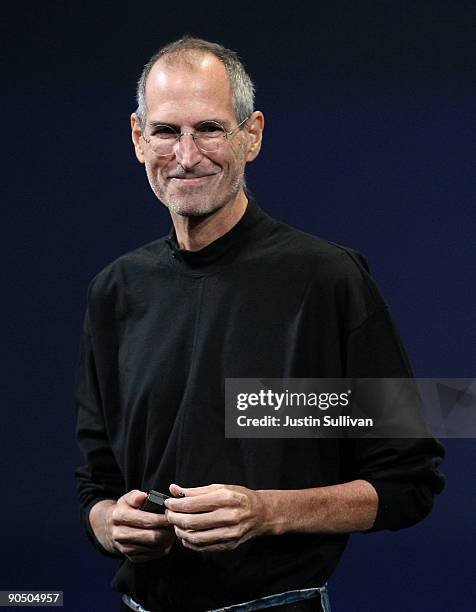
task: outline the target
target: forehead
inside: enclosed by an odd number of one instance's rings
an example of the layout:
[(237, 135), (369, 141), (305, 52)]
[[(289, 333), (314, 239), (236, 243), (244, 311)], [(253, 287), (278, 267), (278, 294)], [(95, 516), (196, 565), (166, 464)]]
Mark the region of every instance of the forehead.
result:
[(147, 80), (146, 89), (147, 119), (151, 121), (173, 122), (179, 124), (188, 123), (192, 124), (203, 119), (213, 117), (221, 117), (225, 120), (233, 121), (235, 117), (232, 101), (231, 86), (224, 65), (214, 56), (210, 54), (202, 54), (189, 57), (184, 61), (178, 58), (168, 59), (161, 58), (153, 67)]

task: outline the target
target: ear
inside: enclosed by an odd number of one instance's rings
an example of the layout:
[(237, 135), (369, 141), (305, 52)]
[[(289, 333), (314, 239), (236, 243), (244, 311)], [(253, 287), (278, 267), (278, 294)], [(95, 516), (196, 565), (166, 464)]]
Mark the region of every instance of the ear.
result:
[(246, 123), (246, 128), (248, 135), (248, 148), (246, 157), (246, 161), (253, 161), (258, 156), (261, 146), (264, 127), (264, 116), (262, 112), (258, 111), (254, 111)]
[(132, 113), (130, 118), (131, 124), (131, 135), (135, 150), (135, 154), (139, 162), (143, 164), (145, 162), (144, 145), (144, 141), (142, 137), (142, 128), (141, 130), (139, 119), (136, 113)]

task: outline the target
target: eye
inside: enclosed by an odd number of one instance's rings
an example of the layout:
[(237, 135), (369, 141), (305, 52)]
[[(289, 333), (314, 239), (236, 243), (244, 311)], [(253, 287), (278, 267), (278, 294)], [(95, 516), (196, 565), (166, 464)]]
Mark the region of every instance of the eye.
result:
[(165, 125), (156, 125), (152, 131), (152, 135), (157, 138), (164, 139), (176, 138), (177, 134), (175, 130), (171, 126)]
[(220, 124), (213, 122), (204, 122), (197, 126), (197, 134), (207, 137), (217, 137), (224, 133), (224, 128)]

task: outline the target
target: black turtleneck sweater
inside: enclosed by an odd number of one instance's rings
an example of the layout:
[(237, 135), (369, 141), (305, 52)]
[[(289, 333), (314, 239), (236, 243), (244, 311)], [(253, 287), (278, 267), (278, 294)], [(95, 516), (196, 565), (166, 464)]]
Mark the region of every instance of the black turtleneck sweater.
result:
[[(434, 494), (441, 491), (445, 482), (437, 468), (444, 451), (436, 440), (226, 439), (224, 435), (224, 383), (226, 378), (264, 378), (411, 377), (411, 369), (385, 303), (369, 273), (364, 259), (357, 253), (292, 228), (267, 216), (251, 198), (243, 218), (226, 234), (198, 252), (180, 250), (173, 233), (122, 256), (100, 272), (90, 283), (76, 387), (78, 441), (87, 461), (76, 473), (83, 520), (93, 542), (100, 548), (87, 521), (90, 508), (101, 499), (116, 499), (131, 489), (167, 491), (171, 481), (189, 488), (218, 482), (241, 485), (255, 489), (302, 489), (366, 478), (379, 494), (378, 514), (372, 530), (404, 528), (424, 518), (431, 509)], [(346, 545), (348, 535), (291, 534), (258, 537), (229, 552), (204, 554), (190, 551), (177, 542), (167, 556), (155, 561), (133, 565), (124, 556), (112, 585), (121, 592), (130, 594), (147, 609), (202, 611), (292, 589), (320, 586), (330, 577)]]

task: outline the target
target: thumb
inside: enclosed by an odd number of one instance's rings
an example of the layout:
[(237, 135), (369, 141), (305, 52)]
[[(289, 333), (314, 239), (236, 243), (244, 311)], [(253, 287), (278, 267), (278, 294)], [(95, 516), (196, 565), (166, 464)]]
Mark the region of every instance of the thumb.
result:
[(147, 497), (147, 493), (139, 490), (132, 490), (125, 494), (122, 498), (124, 502), (133, 508), (140, 508), (144, 502)]

